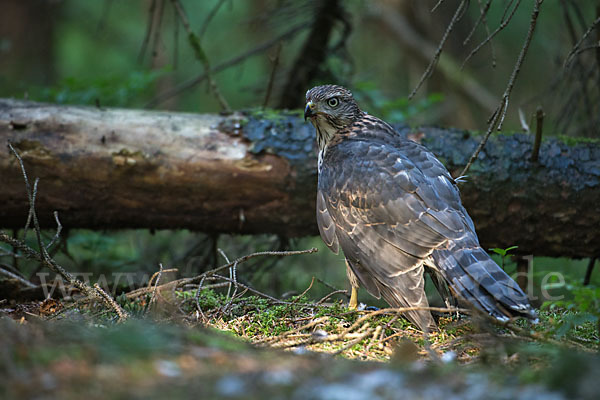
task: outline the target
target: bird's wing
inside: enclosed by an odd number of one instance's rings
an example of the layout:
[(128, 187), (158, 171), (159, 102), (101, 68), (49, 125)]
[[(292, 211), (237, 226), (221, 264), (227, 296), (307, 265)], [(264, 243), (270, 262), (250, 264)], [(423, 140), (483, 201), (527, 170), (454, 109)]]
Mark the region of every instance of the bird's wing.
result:
[(318, 189), (316, 207), (318, 228), (322, 239), (329, 248), (337, 255), (339, 251), (339, 246), (338, 239), (335, 232), (335, 225), (330, 215), (322, 192)]
[[(361, 283), (374, 297), (382, 294), (391, 305), (406, 307), (413, 306), (428, 306), (424, 290), (423, 265), (435, 249), (442, 247), (451, 239), (471, 234), (470, 221), (462, 209), (457, 191), (447, 171), (433, 155), (416, 144), (407, 144), (408, 148), (389, 144), (382, 141), (347, 139), (328, 149), (325, 162), (319, 179), (319, 189), (335, 227), (338, 241)], [(410, 319), (425, 318), (429, 313), (418, 313), (417, 317)], [(413, 158), (408, 156), (414, 151)]]
[(422, 169), (430, 169), (437, 165), (412, 161), (397, 147), (381, 142), (361, 140), (345, 140), (328, 150), (328, 155), (319, 180), (319, 190), (327, 207), (329, 216), (335, 224), (336, 235), (347, 257), (354, 263), (359, 263), (381, 282), (405, 275), (422, 265), (423, 261), (450, 239), (462, 236), (469, 228), (462, 212), (456, 189), (446, 175), (433, 177), (427, 176)]
[[(375, 296), (382, 294), (389, 303), (400, 305), (426, 305), (423, 290), (423, 264), (432, 260), (455, 292), (474, 306), (498, 318), (516, 314), (536, 318), (526, 296), (509, 276), (481, 249), (471, 220), (460, 201), (459, 192), (446, 169), (428, 150), (413, 142), (349, 138), (328, 149), (319, 180), (319, 188), (335, 226), (338, 241), (351, 265), (360, 265), (360, 270), (355, 272), (362, 284)], [(372, 281), (371, 286), (362, 279), (366, 274)]]

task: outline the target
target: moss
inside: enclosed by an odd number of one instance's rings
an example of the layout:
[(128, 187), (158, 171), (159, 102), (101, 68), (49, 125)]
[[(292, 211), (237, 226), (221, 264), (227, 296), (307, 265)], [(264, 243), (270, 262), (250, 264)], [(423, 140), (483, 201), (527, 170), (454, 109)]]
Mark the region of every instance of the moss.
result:
[(287, 119), (290, 117), (296, 117), (300, 118), (303, 117), (303, 111), (299, 109), (293, 110), (280, 110), (268, 108), (257, 108), (246, 111), (246, 114), (254, 118), (274, 121), (278, 121), (283, 119)]
[(557, 135), (556, 138), (562, 142), (569, 146), (573, 146), (585, 144), (596, 144), (596, 145), (600, 144), (600, 139), (596, 138), (582, 137), (575, 137), (563, 135)]

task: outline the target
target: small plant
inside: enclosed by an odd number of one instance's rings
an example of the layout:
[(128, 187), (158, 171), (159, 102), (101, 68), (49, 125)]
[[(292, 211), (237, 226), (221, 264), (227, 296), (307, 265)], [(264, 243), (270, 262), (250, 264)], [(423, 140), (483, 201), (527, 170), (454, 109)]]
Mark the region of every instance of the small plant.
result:
[(518, 248), (518, 246), (511, 246), (509, 247), (504, 249), (500, 248), (490, 248), (489, 251), (491, 251), (501, 256), (501, 266), (503, 270), (505, 266), (505, 259), (508, 254), (510, 251)]
[(552, 312), (557, 312), (562, 311), (561, 320), (555, 331), (556, 337), (563, 337), (570, 333), (576, 333), (578, 336), (598, 340), (600, 337), (600, 288), (592, 285), (585, 286), (577, 281), (570, 283), (553, 283), (549, 284), (551, 288), (556, 288), (558, 284), (563, 286), (572, 294), (567, 299), (556, 301), (547, 301), (542, 305), (542, 309), (546, 309)]

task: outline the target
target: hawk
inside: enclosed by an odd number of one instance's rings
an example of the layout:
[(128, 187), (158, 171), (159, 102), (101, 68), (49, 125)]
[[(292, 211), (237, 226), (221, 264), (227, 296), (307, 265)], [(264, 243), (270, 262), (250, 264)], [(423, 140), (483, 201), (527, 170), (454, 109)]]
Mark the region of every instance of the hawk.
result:
[(349, 306), (355, 309), (357, 288), (361, 286), (377, 298), (383, 297), (392, 307), (417, 307), (404, 315), (422, 330), (434, 330), (436, 326), (430, 311), (418, 308), (429, 307), (424, 288), (424, 271), (428, 271), (442, 297), (449, 299), (448, 286), (454, 296), (504, 322), (511, 317), (520, 316), (535, 319), (536, 315), (523, 291), (490, 257), (480, 246), (473, 222), (462, 204), (456, 183), (442, 163), (425, 147), (401, 136), (387, 123), (362, 111), (348, 89), (336, 85), (325, 85), (311, 88), (306, 95), (305, 119), (309, 119), (316, 129), (318, 148), (318, 172), (317, 219), (320, 235), (328, 247), (337, 254), (341, 246), (346, 259), (347, 273), (352, 286), (352, 294)]

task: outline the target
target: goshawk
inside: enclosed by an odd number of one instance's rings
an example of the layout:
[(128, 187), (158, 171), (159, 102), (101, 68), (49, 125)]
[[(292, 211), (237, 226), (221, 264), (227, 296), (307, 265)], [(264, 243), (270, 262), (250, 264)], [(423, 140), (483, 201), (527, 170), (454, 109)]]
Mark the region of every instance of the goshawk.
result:
[(404, 314), (422, 330), (433, 330), (436, 326), (430, 312), (421, 308), (429, 307), (424, 288), (424, 271), (428, 269), (442, 297), (447, 286), (456, 297), (502, 321), (517, 315), (535, 319), (536, 315), (523, 291), (489, 256), (480, 246), (472, 221), (462, 204), (456, 183), (442, 163), (425, 147), (401, 136), (387, 123), (362, 111), (348, 89), (334, 85), (313, 87), (306, 95), (305, 117), (314, 125), (319, 149), (318, 166), (317, 220), (321, 237), (329, 248), (336, 253), (341, 248), (345, 254), (348, 276), (352, 285), (351, 307), (356, 307), (356, 292), (360, 283), (374, 297), (382, 296), (392, 307), (411, 307), (418, 308)]

